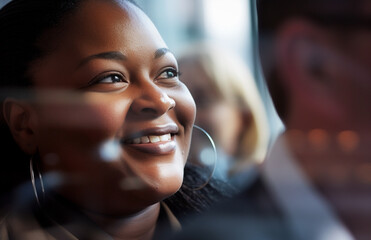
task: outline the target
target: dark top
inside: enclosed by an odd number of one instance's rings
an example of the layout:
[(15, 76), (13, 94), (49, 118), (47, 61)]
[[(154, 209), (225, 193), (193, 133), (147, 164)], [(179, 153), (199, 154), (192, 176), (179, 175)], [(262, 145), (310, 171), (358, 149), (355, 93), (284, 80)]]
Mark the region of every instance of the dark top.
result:
[[(72, 239), (87, 240), (109, 240), (113, 239), (71, 203), (61, 197), (56, 195), (48, 194), (45, 201), (42, 202), (42, 207), (40, 208), (36, 201), (32, 188), (31, 183), (27, 182), (19, 187), (19, 191), (15, 192), (14, 200), (5, 211), (9, 213), (5, 218), (0, 219), (0, 239), (13, 240), (32, 240), (36, 239), (41, 240), (51, 239), (66, 240)], [(235, 193), (235, 190), (227, 184), (215, 179), (211, 179), (205, 187), (199, 190), (195, 190), (191, 187), (194, 181), (204, 177), (201, 170), (195, 166), (188, 165), (185, 169), (185, 175), (184, 184), (176, 194), (164, 201), (164, 202), (181, 224), (185, 224), (188, 218), (196, 214), (203, 212), (211, 207), (215, 203), (231, 196)], [(170, 221), (168, 214), (162, 205), (160, 209), (160, 213), (154, 237), (154, 239), (163, 239), (164, 236), (169, 236), (174, 230)]]

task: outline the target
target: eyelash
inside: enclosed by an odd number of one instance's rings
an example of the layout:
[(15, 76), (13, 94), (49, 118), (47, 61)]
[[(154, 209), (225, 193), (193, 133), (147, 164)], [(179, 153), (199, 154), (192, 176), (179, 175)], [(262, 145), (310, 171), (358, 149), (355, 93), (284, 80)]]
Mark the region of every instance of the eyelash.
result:
[[(126, 81), (123, 75), (119, 73), (114, 72), (110, 72), (108, 73), (101, 75), (103, 76), (98, 76), (92, 80), (89, 84), (89, 85), (93, 84), (102, 83), (111, 83), (126, 82)], [(102, 80), (106, 79), (108, 78), (112, 78), (113, 80), (110, 82), (104, 81)], [(117, 80), (117, 76), (119, 79), (118, 81), (114, 81)]]
[[(166, 69), (159, 74), (157, 78), (158, 79), (167, 79), (178, 78), (181, 74), (180, 72), (175, 69), (171, 68), (167, 68), (169, 69)], [(165, 73), (172, 73), (173, 75), (174, 76), (170, 76), (161, 78), (160, 76)]]
[[(94, 79), (89, 82), (89, 86), (91, 85), (103, 83), (103, 84), (108, 83), (106, 84), (111, 84), (123, 82), (127, 82), (122, 74), (117, 72), (106, 72), (108, 73), (103, 73), (103, 75), (95, 77)], [(181, 74), (180, 72), (173, 68), (168, 68), (161, 72), (156, 79), (157, 80), (164, 80), (168, 79), (179, 78), (179, 77)], [(173, 74), (173, 76), (170, 76), (162, 77), (160, 76), (166, 73), (169, 74)], [(111, 77), (112, 81), (102, 81), (106, 79)]]

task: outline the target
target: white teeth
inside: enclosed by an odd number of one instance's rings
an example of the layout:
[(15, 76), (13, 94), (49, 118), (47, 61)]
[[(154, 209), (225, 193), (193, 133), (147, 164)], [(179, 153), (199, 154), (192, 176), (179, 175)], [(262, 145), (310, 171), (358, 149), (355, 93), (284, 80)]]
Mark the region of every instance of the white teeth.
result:
[(150, 141), (148, 137), (146, 136), (144, 136), (140, 138), (142, 144), (143, 143), (149, 143)]
[(170, 133), (159, 136), (154, 135), (139, 137), (141, 138), (136, 138), (132, 140), (133, 145), (134, 144), (138, 144), (153, 143), (168, 141), (172, 140), (171, 139), (171, 135)]
[(150, 141), (151, 143), (155, 143), (160, 141), (160, 137), (158, 136), (149, 136)]
[(163, 141), (167, 141), (171, 140), (171, 134), (167, 134), (159, 136), (160, 140)]

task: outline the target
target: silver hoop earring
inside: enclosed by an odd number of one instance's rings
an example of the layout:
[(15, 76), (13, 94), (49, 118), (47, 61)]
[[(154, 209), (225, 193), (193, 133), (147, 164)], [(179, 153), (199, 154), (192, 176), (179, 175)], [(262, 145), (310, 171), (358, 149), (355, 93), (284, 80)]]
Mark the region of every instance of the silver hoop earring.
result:
[(38, 205), (40, 206), (40, 200), (37, 187), (37, 183), (39, 183), (41, 188), (42, 196), (42, 197), (44, 201), (45, 195), (45, 190), (42, 176), (37, 166), (36, 167), (36, 175), (38, 178), (38, 182), (35, 178), (34, 165), (33, 159), (31, 156), (30, 163), (30, 169), (31, 181), (33, 189), (36, 199)]
[[(209, 173), (206, 178), (201, 178), (197, 179), (192, 177), (193, 184), (195, 186), (190, 186), (190, 183), (186, 182), (183, 184), (188, 188), (195, 190), (199, 190), (203, 188), (208, 184), (214, 173), (216, 168), (217, 160), (217, 153), (216, 149), (215, 144), (211, 136), (202, 128), (196, 125), (193, 126), (192, 140), (188, 158), (187, 166), (193, 165), (193, 168), (197, 168), (199, 172), (205, 172), (205, 169), (208, 169)], [(203, 136), (195, 134), (195, 129), (198, 130), (197, 132), (201, 133)], [(203, 181), (200, 183), (196, 181)], [(187, 172), (184, 173), (187, 174)]]

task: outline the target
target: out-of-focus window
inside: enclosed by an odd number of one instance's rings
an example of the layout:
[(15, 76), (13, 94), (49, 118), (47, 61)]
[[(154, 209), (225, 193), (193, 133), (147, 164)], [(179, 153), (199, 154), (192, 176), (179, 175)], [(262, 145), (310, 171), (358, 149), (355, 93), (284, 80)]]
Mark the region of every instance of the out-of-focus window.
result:
[(250, 58), (248, 48), (250, 45), (250, 28), (249, 5), (247, 0), (236, 0), (232, 1), (220, 0), (203, 0), (204, 8), (204, 19), (205, 33), (206, 37), (222, 44), (225, 44), (229, 48), (238, 53), (247, 60)]
[(154, 1), (150, 0), (137, 0), (138, 3), (154, 22), (167, 43), (172, 50), (176, 52), (192, 41), (209, 40), (220, 44), (227, 49), (243, 55), (242, 57), (249, 62), (251, 56), (249, 55), (250, 37), (250, 6), (249, 1), (243, 0), (235, 0), (231, 1), (223, 0), (158, 0)]

